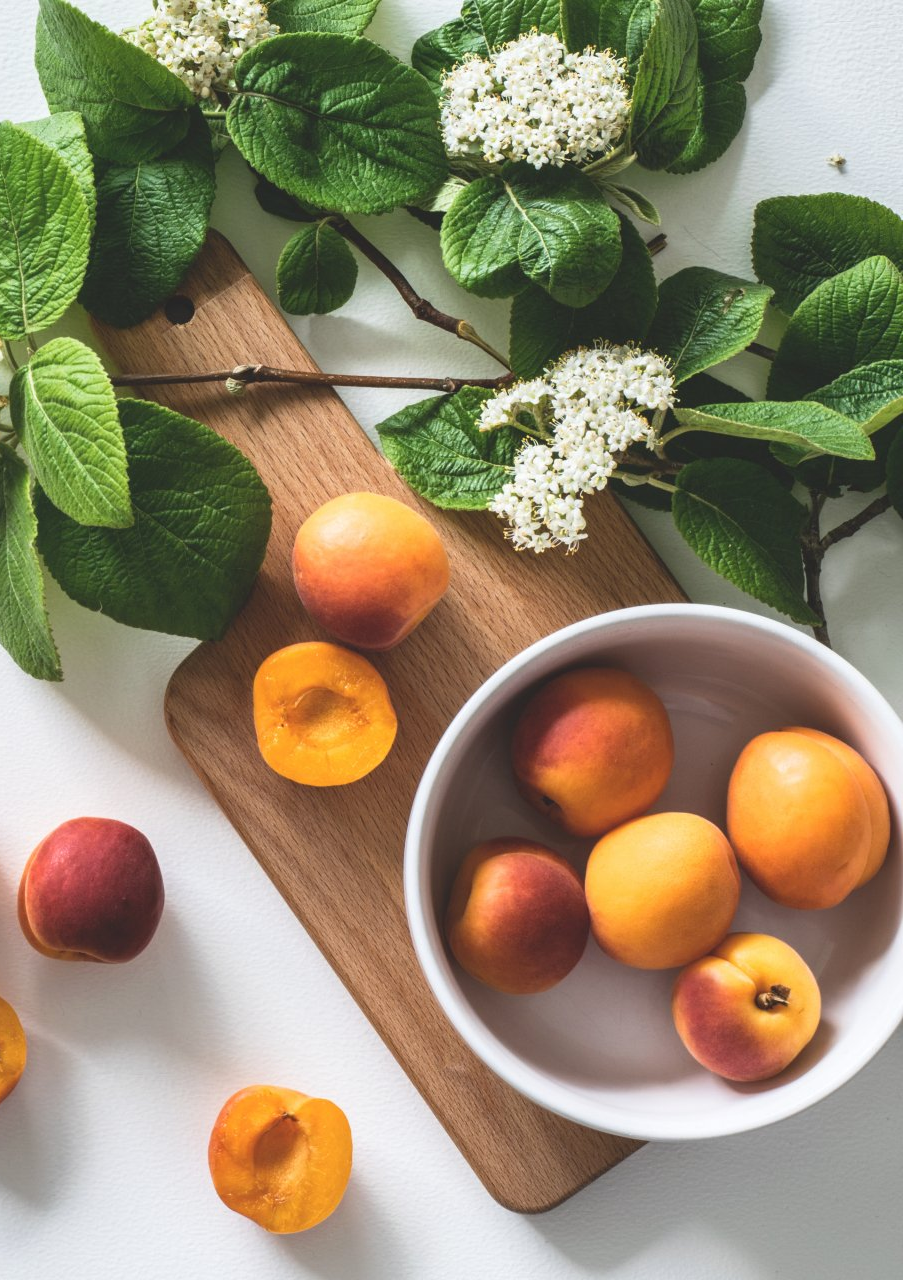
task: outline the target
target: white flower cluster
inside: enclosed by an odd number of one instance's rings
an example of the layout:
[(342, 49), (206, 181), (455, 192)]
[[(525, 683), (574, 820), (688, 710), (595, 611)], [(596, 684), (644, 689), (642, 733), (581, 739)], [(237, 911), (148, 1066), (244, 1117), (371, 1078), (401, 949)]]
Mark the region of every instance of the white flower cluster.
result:
[(267, 19), (267, 5), (259, 0), (155, 0), (155, 14), (135, 29), (122, 34), (177, 75), (201, 99), (209, 98), (213, 90), (234, 91), (234, 66), (244, 52), (278, 33), (280, 29)]
[(550, 164), (560, 168), (567, 161), (579, 163), (612, 147), (627, 126), (630, 107), (629, 89), (624, 78), (626, 65), (609, 51), (598, 52), (590, 48), (579, 54), (570, 54), (557, 36), (531, 31), (485, 57), (469, 56), (444, 76), (442, 88), (442, 125), (445, 148), (450, 155), (478, 155), (488, 162), (526, 161), (537, 169)]
[(631, 444), (641, 443), (653, 449), (656, 439), (655, 425), (640, 410), (663, 411), (674, 404), (674, 379), (665, 359), (630, 347), (603, 346), (575, 350), (547, 369), (541, 378), (517, 384), (484, 403), (478, 425), (482, 431), (511, 425), (532, 437), (515, 456), (512, 478), (489, 504), (489, 509), (509, 523), (508, 536), (517, 550), (530, 549), (538, 553), (562, 544), (572, 552), (586, 536), (582, 497), (605, 487), (615, 470), (619, 457)]

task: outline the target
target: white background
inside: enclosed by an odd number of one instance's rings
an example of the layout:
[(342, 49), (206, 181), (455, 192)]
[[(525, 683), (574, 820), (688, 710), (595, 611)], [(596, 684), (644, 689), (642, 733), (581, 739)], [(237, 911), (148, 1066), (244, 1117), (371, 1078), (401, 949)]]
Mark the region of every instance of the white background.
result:
[[(898, 1034), (870, 1067), (830, 1100), (774, 1129), (705, 1144), (651, 1145), (559, 1209), (535, 1220), (513, 1216), (491, 1201), (339, 982), (166, 737), (161, 716), (163, 687), (189, 643), (126, 630), (70, 605), (51, 585), (50, 603), (67, 673), (62, 687), (34, 683), (0, 654), (0, 991), (19, 1011), (31, 1037), (28, 1073), (0, 1113), (0, 1275), (11, 1280), (183, 1280), (304, 1277), (338, 1280), (486, 1280), (600, 1276), (637, 1280), (747, 1280), (766, 1277), (884, 1280), (903, 1268), (903, 1104), (903, 1036)], [(724, 160), (694, 178), (634, 176), (661, 207), (671, 246), (658, 263), (665, 272), (696, 262), (746, 274), (753, 204), (767, 195), (836, 189), (870, 195), (903, 210), (899, 139), (903, 42), (894, 0), (766, 0), (765, 39), (750, 87), (751, 109), (746, 128)], [(29, 949), (15, 923), (15, 884), (32, 845), (58, 822), (81, 813), (115, 815), (144, 829), (159, 853), (168, 904), (155, 943), (136, 962), (120, 968), (48, 962)], [(208, 1180), (205, 1143), (219, 1106), (236, 1088), (259, 1081), (285, 1084), (339, 1101), (353, 1122), (357, 1165), (341, 1211), (315, 1231), (295, 1238), (272, 1238), (221, 1206)], [(903, 712), (901, 562), (903, 527), (890, 514), (830, 554), (825, 584), (836, 643)], [(336, 370), (473, 374), (491, 371), (475, 350), (412, 320), (388, 286), (364, 263), (355, 299), (335, 316), (296, 323), (321, 365)], [(438, 305), (470, 317), (499, 346), (506, 344), (504, 307), (466, 297), (443, 275), (432, 233), (402, 214), (366, 221), (367, 229)], [(258, 212), (241, 162), (224, 161), (215, 223), (229, 234), (268, 288), (289, 227)], [(3, 0), (0, 30), (0, 117), (25, 119), (45, 113), (31, 58), (37, 0)], [(644, 529), (695, 600), (737, 604), (742, 598), (696, 562), (662, 517), (642, 516)], [(372, 34), (402, 56), (420, 32), (456, 15), (456, 0), (385, 0)], [(83, 0), (87, 11), (115, 27), (145, 15), (151, 0)], [(363, 391), (349, 399), (363, 424), (370, 427), (401, 401)], [(735, 370), (746, 386), (756, 377), (755, 360), (744, 356)], [(825, 162), (836, 149), (849, 158), (842, 175)], [(235, 352), (236, 362), (266, 357), (266, 352)]]

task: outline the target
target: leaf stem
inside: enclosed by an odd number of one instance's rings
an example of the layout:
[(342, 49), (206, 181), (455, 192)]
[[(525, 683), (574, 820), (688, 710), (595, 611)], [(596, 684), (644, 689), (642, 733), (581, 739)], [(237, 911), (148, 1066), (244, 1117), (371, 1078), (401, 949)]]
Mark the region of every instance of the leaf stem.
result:
[(253, 383), (280, 383), (308, 386), (400, 388), (431, 390), (452, 394), (467, 386), (471, 386), (495, 390), (505, 386), (513, 375), (509, 374), (496, 379), (457, 377), (433, 378), (428, 377), (343, 374), (281, 369), (260, 364), (242, 364), (233, 368), (213, 371), (157, 374), (152, 373), (119, 375), (111, 379), (114, 386), (121, 387), (175, 385), (219, 382), (237, 384), (242, 388)]
[(746, 351), (752, 354), (757, 355), (770, 361), (775, 361), (778, 352), (775, 349), (754, 341), (747, 346)]
[(826, 499), (825, 495), (810, 489), (810, 514), (806, 530), (801, 539), (802, 554), (805, 576), (807, 602), (815, 614), (822, 620), (812, 627), (815, 638), (828, 648), (832, 647), (826, 623), (824, 619), (824, 609), (821, 591), (821, 567), (825, 552), (822, 543), (820, 531), (820, 517)]
[(854, 534), (872, 520), (890, 509), (891, 503), (889, 495), (885, 494), (874, 501), (855, 516), (842, 523), (823, 536), (820, 541), (820, 546), (822, 553), (838, 542)]

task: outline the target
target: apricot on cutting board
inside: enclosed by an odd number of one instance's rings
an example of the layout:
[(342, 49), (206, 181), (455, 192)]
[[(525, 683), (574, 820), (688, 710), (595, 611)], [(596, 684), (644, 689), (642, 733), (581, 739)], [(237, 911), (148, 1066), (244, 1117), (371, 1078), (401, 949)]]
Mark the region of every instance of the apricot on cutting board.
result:
[(19, 885), (18, 914), (23, 934), (36, 950), (51, 958), (117, 963), (132, 960), (148, 945), (158, 925), (164, 905), (164, 885), (155, 852), (144, 834), (128, 824), (113, 819), (85, 817), (64, 822), (39, 843), (27, 862)]
[(571, 670), (549, 681), (530, 698), (514, 728), (512, 759), (516, 782), (523, 797), (574, 836), (595, 837), (646, 811), (665, 789), (673, 764), (674, 749), (669, 718), (663, 703), (651, 689), (628, 672), (613, 668), (589, 667)]
[(385, 759), (396, 737), (397, 721), (387, 686), (372, 664), (359, 654), (328, 642), (307, 642), (288, 646), (270, 655), (257, 670), (253, 691), (254, 720), (259, 748), (266, 763), (280, 775), (300, 784), (323, 787), (347, 784), (365, 777)]
[(476, 846), (463, 862), (454, 882), (446, 918), (446, 933), (452, 953), (467, 972), (493, 989), (509, 994), (535, 994), (555, 986), (574, 968), (585, 950), (589, 929), (589, 918), (581, 880), (568, 862), (541, 844), (518, 838), (497, 838)]
[(441, 599), (449, 585), (449, 562), (441, 540), (433, 526), (417, 511), (396, 499), (363, 491), (339, 496), (314, 511), (301, 525), (294, 544), (292, 566), (298, 595), (311, 617), (339, 640), (362, 649), (387, 650), (405, 639)]
[(27, 1049), (25, 1033), (17, 1014), (10, 1004), (0, 998), (0, 1103), (13, 1091), (21, 1077), (26, 1065)]
[(672, 1010), (676, 1028), (687, 1050), (707, 1069), (730, 1080), (750, 1082), (772, 1078), (788, 1066), (811, 1040), (820, 1022), (821, 998), (817, 981), (801, 956), (785, 942), (765, 934), (737, 933), (729, 935), (711, 954), (686, 967), (677, 978), (672, 996)]
[(728, 789), (727, 830), (742, 867), (762, 892), (780, 904), (799, 909), (817, 909), (835, 906), (874, 872), (886, 853), (889, 824), (885, 827), (874, 800), (868, 801), (860, 778), (864, 776), (860, 767), (852, 768), (845, 753), (823, 740), (823, 735), (787, 730), (760, 734), (745, 746), (732, 772)]
[(600, 946), (617, 961), (643, 969), (662, 969), (681, 966), (707, 953), (726, 936), (739, 902), (740, 876), (733, 850), (722, 832), (708, 820), (692, 813), (659, 813), (636, 819), (606, 834), (594, 847), (586, 869), (586, 893), (593, 934)]
[(209, 1166), (215, 1190), (225, 1205), (271, 1232), (284, 1234), (304, 1231), (327, 1219), (341, 1202), (351, 1173), (352, 1141), (349, 1123), (343, 1111), (331, 1101), (311, 1097), (290, 1089), (259, 1085), (240, 1090), (225, 1103), (214, 1125), (208, 1148)]

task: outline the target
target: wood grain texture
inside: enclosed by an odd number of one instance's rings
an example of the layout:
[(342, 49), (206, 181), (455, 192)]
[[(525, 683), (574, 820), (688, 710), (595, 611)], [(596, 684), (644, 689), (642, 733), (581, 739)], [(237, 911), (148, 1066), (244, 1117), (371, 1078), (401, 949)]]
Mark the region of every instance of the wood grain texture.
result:
[[(209, 424), (251, 457), (272, 492), (275, 521), (267, 559), (252, 597), (225, 640), (200, 646), (173, 675), (165, 711), (172, 736), (492, 1195), (511, 1210), (536, 1213), (554, 1206), (635, 1150), (638, 1143), (579, 1127), (533, 1105), (497, 1078), (472, 1055), (445, 1018), (421, 975), (408, 935), (403, 901), (402, 860), (405, 827), (414, 791), (430, 753), (455, 712), (482, 681), (518, 650), (565, 624), (613, 608), (685, 597), (613, 497), (592, 502), (591, 537), (577, 555), (516, 556), (503, 541), (501, 523), (489, 515), (440, 513), (413, 495), (372, 445), (334, 391), (255, 386), (237, 398), (216, 385), (157, 387), (148, 397)], [(328, 498), (361, 488), (386, 493), (423, 510), (441, 531), (452, 565), (452, 587), (442, 603), (404, 645), (373, 660), (388, 682), (401, 723), (397, 743), (385, 764), (360, 783), (333, 790), (300, 788), (268, 771), (256, 750), (251, 713), (251, 685), (258, 663), (281, 645), (323, 636), (304, 614), (294, 591), (288, 563), (294, 536), (303, 518)], [(191, 322), (173, 326), (162, 312), (128, 332), (101, 328), (100, 336), (122, 373), (197, 370), (261, 361), (285, 367), (316, 367), (230, 245), (214, 235), (181, 291), (195, 303)]]

